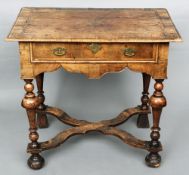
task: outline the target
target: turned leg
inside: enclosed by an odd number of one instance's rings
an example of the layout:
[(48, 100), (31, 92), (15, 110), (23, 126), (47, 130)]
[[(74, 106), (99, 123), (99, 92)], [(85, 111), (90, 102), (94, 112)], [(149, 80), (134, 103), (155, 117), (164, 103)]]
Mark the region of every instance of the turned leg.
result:
[[(37, 98), (33, 92), (34, 88), (34, 86), (31, 79), (27, 79), (29, 80), (25, 80), (26, 83), (24, 87), (26, 93), (22, 101), (22, 106), (26, 109), (28, 117), (30, 127), (29, 129), (30, 133), (29, 134), (29, 139), (31, 140), (31, 144), (30, 142), (29, 146), (32, 151), (32, 149), (34, 150), (37, 148), (39, 148), (39, 145), (38, 140), (39, 136), (37, 132), (36, 117), (36, 109), (40, 103), (39, 98)], [(44, 160), (42, 156), (38, 153), (34, 151), (31, 156), (28, 160), (28, 166), (33, 169), (41, 169), (44, 164)]]
[[(145, 73), (142, 73), (143, 81), (143, 90), (142, 94), (141, 101), (142, 102), (141, 107), (143, 110), (147, 110), (149, 108), (148, 101), (149, 103), (149, 99), (148, 95), (149, 95), (148, 91), (150, 83), (151, 76)], [(137, 121), (137, 127), (140, 128), (149, 128), (149, 125), (148, 114), (139, 114)]]
[[(46, 107), (44, 103), (45, 99), (43, 88), (44, 73), (42, 73), (36, 76), (36, 81), (38, 90), (37, 94), (38, 92), (38, 97), (40, 101), (40, 106), (39, 104), (38, 109), (42, 111), (45, 110)], [(45, 113), (42, 113), (38, 112), (37, 115), (37, 124), (39, 127), (40, 128), (47, 128), (48, 126), (48, 121), (47, 117)]]
[(161, 143), (159, 141), (160, 135), (159, 131), (160, 131), (159, 123), (160, 121), (160, 117), (162, 110), (162, 108), (166, 106), (166, 99), (163, 94), (162, 92), (163, 88), (163, 80), (161, 79), (155, 79), (156, 82), (154, 86), (155, 91), (153, 95), (151, 96), (150, 100), (150, 104), (152, 108), (153, 120), (153, 126), (151, 129), (151, 140), (150, 145), (149, 145), (151, 149), (150, 153), (146, 156), (146, 159), (145, 159), (148, 166), (153, 167), (158, 167), (160, 166), (161, 158), (158, 152), (158, 148), (159, 148)]

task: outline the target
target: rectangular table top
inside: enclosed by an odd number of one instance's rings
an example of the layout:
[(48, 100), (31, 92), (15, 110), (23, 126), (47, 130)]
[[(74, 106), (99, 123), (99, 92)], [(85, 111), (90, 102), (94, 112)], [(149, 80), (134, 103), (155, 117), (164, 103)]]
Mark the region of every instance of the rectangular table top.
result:
[(59, 8), (22, 8), (12, 29), (10, 33), (7, 38), (8, 41), (12, 41), (45, 42), (45, 41), (50, 42), (160, 42), (181, 41), (181, 38), (172, 21), (166, 9), (93, 9), (81, 8), (77, 9)]

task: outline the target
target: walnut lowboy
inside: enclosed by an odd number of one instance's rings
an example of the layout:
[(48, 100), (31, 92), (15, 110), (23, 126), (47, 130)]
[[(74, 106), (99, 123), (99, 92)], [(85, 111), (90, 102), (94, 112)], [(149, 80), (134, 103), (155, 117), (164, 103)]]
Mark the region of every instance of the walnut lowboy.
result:
[[(167, 70), (169, 43), (172, 41), (181, 41), (181, 38), (174, 25), (166, 9), (70, 9), (48, 8), (23, 8), (20, 13), (10, 33), (7, 38), (8, 41), (19, 41), (21, 72), (21, 77), (26, 83), (24, 87), (26, 93), (22, 101), (22, 106), (26, 109), (30, 126), (29, 133), (30, 142), (27, 149), (31, 156), (28, 160), (28, 165), (33, 169), (40, 169), (44, 164), (44, 159), (39, 153), (58, 146), (72, 136), (79, 134), (84, 134), (90, 131), (97, 131), (107, 135), (112, 135), (119, 138), (125, 143), (134, 147), (143, 149), (149, 152), (145, 159), (147, 164), (152, 167), (159, 167), (161, 160), (159, 153), (163, 148), (159, 140), (160, 136), (160, 129), (159, 124), (162, 108), (166, 106), (166, 99), (162, 92), (163, 88), (163, 80), (167, 78)], [(119, 72), (127, 68), (133, 71), (142, 73), (143, 81), (143, 90), (141, 100), (141, 105), (136, 107), (127, 109), (120, 113), (116, 118), (95, 122), (90, 122), (83, 120), (78, 120), (70, 116), (62, 110), (44, 104), (45, 99), (43, 87), (44, 72), (50, 72), (62, 68), (70, 72), (86, 74), (88, 78), (99, 78), (106, 73), (113, 72)], [(129, 133), (115, 127), (125, 122), (134, 115), (138, 115), (137, 126), (141, 128), (149, 128), (148, 114), (152, 111), (153, 119), (153, 124), (149, 141), (140, 140)], [(56, 118), (60, 121), (73, 127), (59, 133), (53, 138), (47, 141), (39, 142), (37, 128), (44, 128), (48, 126), (47, 113)], [(151, 78), (155, 79), (154, 92), (149, 99), (149, 93), (148, 91)], [(33, 79), (36, 79), (38, 92), (36, 97), (34, 90)]]

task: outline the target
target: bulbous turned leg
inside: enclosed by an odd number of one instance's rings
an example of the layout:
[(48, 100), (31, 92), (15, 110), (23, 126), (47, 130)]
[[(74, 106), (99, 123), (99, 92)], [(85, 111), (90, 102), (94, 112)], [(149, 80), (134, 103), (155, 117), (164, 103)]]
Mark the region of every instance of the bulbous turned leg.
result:
[[(142, 104), (141, 105), (141, 109), (146, 110), (149, 108), (149, 103), (148, 105), (149, 99), (148, 95), (149, 95), (148, 91), (150, 83), (151, 76), (145, 73), (142, 73), (143, 81), (143, 90), (141, 100)], [(149, 125), (148, 114), (139, 114), (137, 121), (137, 127), (140, 128), (149, 128)]]
[[(44, 111), (46, 107), (44, 103), (45, 99), (43, 88), (44, 74), (45, 73), (42, 73), (36, 76), (36, 81), (38, 90), (37, 94), (38, 92), (38, 96), (40, 103), (39, 107), (38, 105), (38, 110), (40, 111)], [(49, 126), (47, 117), (45, 113), (39, 112), (37, 114), (37, 124), (39, 128), (47, 128)]]
[(163, 83), (162, 85), (163, 80), (161, 79), (157, 79), (155, 85), (154, 84), (155, 91), (153, 95), (151, 96), (150, 100), (150, 104), (152, 108), (153, 120), (153, 126), (151, 129), (151, 140), (150, 145), (149, 145), (151, 149), (150, 153), (146, 156), (146, 159), (145, 159), (148, 166), (153, 167), (159, 167), (161, 162), (161, 158), (158, 152), (158, 148), (159, 148), (161, 144), (159, 141), (160, 135), (159, 130), (160, 132), (160, 128), (159, 125), (162, 108), (166, 106), (166, 99), (163, 94), (162, 92), (163, 88)]
[(29, 134), (29, 138), (31, 141), (31, 143), (29, 145), (30, 150), (34, 150), (33, 151), (33, 152), (31, 151), (31, 156), (28, 160), (28, 164), (30, 168), (35, 169), (41, 169), (44, 164), (44, 159), (37, 153), (35, 151), (36, 148), (39, 148), (39, 144), (37, 140), (38, 140), (39, 136), (37, 132), (36, 117), (36, 110), (40, 103), (39, 99), (37, 98), (33, 92), (34, 88), (34, 86), (31, 79), (28, 79), (24, 81), (26, 82), (24, 88), (26, 92), (26, 93), (22, 101), (22, 105), (26, 110), (29, 122), (30, 127), (29, 129), (30, 133)]

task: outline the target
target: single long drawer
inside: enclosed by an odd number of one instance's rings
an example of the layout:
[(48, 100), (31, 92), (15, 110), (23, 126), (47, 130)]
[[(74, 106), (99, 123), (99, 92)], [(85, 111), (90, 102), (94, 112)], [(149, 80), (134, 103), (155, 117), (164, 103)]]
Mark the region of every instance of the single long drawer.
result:
[(31, 57), (31, 63), (54, 63), (58, 62), (67, 63), (118, 63), (137, 62), (135, 63), (142, 62), (157, 62), (158, 52), (158, 44), (150, 43), (43, 43), (37, 42), (39, 43), (30, 43)]

